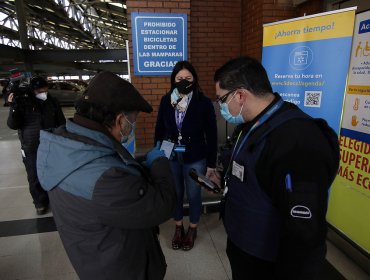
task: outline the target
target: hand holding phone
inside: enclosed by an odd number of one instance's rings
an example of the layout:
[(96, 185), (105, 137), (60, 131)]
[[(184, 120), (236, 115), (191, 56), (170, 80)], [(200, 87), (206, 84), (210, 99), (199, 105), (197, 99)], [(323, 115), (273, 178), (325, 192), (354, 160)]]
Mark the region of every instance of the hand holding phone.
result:
[(221, 189), (213, 182), (205, 176), (201, 174), (198, 173), (195, 169), (191, 169), (189, 172), (189, 176), (199, 184), (203, 187), (207, 188), (206, 189), (215, 193), (220, 193), (221, 191)]

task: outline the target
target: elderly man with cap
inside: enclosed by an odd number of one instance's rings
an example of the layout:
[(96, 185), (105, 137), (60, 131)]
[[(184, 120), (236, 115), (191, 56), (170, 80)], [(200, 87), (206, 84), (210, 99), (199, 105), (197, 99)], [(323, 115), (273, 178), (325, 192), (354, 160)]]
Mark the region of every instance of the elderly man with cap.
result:
[(38, 152), (37, 170), (42, 187), (48, 191), (51, 207), (59, 234), (70, 260), (80, 279), (133, 279), (137, 280), (152, 279), (163, 279), (166, 269), (165, 259), (158, 240), (156, 226), (170, 218), (174, 208), (176, 195), (169, 163), (163, 152), (157, 147), (148, 152), (144, 167), (134, 159), (122, 145), (134, 129), (137, 116), (140, 111), (150, 113), (153, 109), (130, 83), (109, 72), (101, 72), (92, 79), (83, 98), (76, 103), (76, 113), (73, 119), (67, 121), (66, 125), (55, 130), (42, 132)]

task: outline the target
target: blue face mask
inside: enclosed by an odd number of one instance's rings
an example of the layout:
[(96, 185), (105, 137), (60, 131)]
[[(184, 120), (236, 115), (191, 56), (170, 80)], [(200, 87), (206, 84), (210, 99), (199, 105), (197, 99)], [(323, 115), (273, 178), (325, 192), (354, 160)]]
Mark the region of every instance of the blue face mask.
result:
[(241, 124), (245, 122), (242, 115), (241, 114), (244, 104), (243, 105), (238, 115), (234, 116), (230, 113), (228, 106), (228, 103), (222, 103), (220, 106), (220, 112), (224, 119), (228, 122), (234, 124)]
[(135, 127), (135, 123), (131, 124), (133, 125), (131, 131), (129, 135), (122, 135), (121, 138), (121, 144), (123, 144), (123, 145), (131, 138), (135, 137), (134, 131)]
[(133, 156), (134, 156), (136, 148), (136, 146), (135, 135), (133, 130), (129, 136), (126, 136), (125, 142), (121, 142), (122, 146)]
[(121, 145), (133, 156), (134, 156), (136, 148), (135, 134), (135, 130), (136, 122), (134, 122), (132, 123), (127, 120), (131, 126), (131, 131), (129, 135), (122, 135), (122, 132), (121, 135)]
[(134, 133), (136, 124), (136, 122), (131, 123), (126, 117), (125, 115), (126, 122), (127, 121), (131, 126), (131, 131), (129, 135), (123, 135), (122, 131), (120, 132), (121, 136), (121, 144), (125, 144), (129, 139), (135, 137)]

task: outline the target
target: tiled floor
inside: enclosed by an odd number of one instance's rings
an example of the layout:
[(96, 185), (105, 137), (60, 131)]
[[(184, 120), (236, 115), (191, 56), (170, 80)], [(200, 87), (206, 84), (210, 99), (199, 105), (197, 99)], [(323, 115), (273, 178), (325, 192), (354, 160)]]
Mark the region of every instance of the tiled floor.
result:
[[(67, 257), (53, 222), (51, 212), (41, 218), (36, 216), (28, 190), (25, 172), (19, 151), (19, 144), (16, 133), (6, 127), (6, 120), (8, 108), (0, 107), (0, 248), (0, 280), (13, 280), (17, 279), (28, 280), (67, 280), (78, 279)], [(222, 224), (218, 219), (217, 213), (202, 215), (195, 247), (189, 252), (171, 250), (171, 239), (174, 228), (173, 222), (169, 221), (160, 226), (161, 230), (160, 240), (168, 265), (166, 280), (178, 279), (185, 280), (222, 280), (231, 279), (230, 268), (225, 251), (226, 236)], [(329, 242), (326, 267), (320, 278), (325, 280), (354, 279), (361, 280), (370, 279), (368, 275)], [(71, 116), (72, 109), (64, 108), (67, 116)]]

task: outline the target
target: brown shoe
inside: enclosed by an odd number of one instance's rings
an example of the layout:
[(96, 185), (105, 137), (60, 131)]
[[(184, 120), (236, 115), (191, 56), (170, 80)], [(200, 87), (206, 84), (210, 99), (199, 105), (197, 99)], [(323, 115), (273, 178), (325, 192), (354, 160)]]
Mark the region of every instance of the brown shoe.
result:
[(183, 239), (185, 234), (183, 225), (176, 225), (175, 232), (172, 241), (172, 248), (175, 250), (182, 248)]
[(193, 248), (195, 239), (196, 239), (197, 235), (197, 229), (195, 226), (194, 228), (190, 227), (189, 226), (188, 231), (183, 241), (182, 248), (185, 251), (191, 250)]

